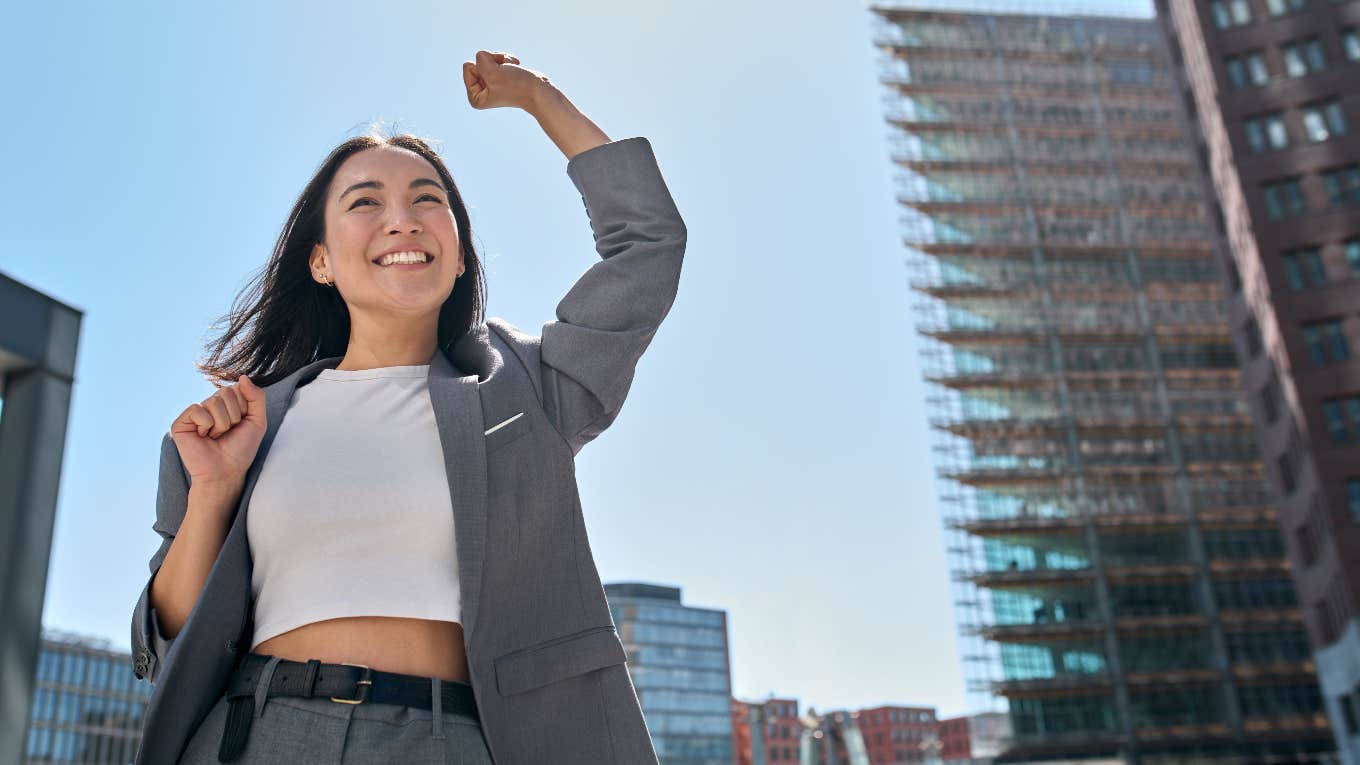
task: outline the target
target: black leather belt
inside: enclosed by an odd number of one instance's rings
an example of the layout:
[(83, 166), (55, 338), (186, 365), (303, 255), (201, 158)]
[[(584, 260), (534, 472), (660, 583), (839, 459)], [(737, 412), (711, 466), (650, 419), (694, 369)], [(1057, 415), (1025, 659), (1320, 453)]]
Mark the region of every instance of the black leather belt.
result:
[[(279, 660), (265, 697), (288, 696), (305, 698), (328, 697), (332, 701), (343, 704), (380, 703), (432, 709), (432, 678), (374, 670), (364, 665), (344, 663), (323, 663), (318, 660), (301, 661)], [(225, 693), (229, 706), (218, 758), (220, 762), (231, 762), (239, 758), (244, 750), (253, 716), (256, 687), (264, 669), (272, 657), (251, 652), (243, 657), (229, 679)], [(441, 684), (441, 710), (458, 712), (479, 717), (471, 684), (445, 680)]]

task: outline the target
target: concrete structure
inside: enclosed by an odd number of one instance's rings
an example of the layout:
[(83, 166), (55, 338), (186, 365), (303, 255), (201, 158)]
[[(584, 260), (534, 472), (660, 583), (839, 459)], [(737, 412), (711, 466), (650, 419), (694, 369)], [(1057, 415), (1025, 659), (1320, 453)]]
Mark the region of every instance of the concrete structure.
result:
[(735, 760), (730, 699), (730, 664), (725, 611), (681, 605), (681, 588), (634, 582), (604, 584), (611, 612), (628, 656), (628, 666), (661, 765), (727, 765)]
[(47, 629), (42, 635), (35, 687), (30, 704), (24, 705), (22, 710), (29, 718), (23, 756), (9, 761), (35, 765), (42, 763), (94, 763), (110, 765), (124, 765), (132, 761), (140, 741), (142, 717), (153, 689), (151, 684), (137, 681), (132, 671), (132, 660), (129, 652), (112, 650), (108, 641)]
[(34, 692), (33, 677), (40, 650), (41, 620), (76, 359), (82, 313), (0, 273), (0, 452), (0, 615), (0, 722), (0, 762), (20, 762), (25, 742), (28, 703)]
[(1333, 747), (1253, 427), (1245, 402), (1207, 222), (1204, 189), (1181, 112), (1167, 50), (1154, 20), (961, 13), (876, 6), (905, 244), (919, 301), (917, 308), (965, 667), (973, 709), (1007, 706), (1015, 738), (1000, 761), (1117, 760), (1124, 762), (1298, 762), (1326, 760)]
[(1156, 0), (1196, 142), (1197, 161), (1212, 185), (1214, 242), (1221, 260), (1230, 320), (1242, 365), (1242, 384), (1250, 399), (1256, 436), (1270, 469), (1272, 499), (1277, 506), (1321, 687), (1338, 746), (1348, 764), (1360, 763), (1360, 515), (1360, 366), (1354, 349), (1360, 348), (1360, 2), (1325, 0)]

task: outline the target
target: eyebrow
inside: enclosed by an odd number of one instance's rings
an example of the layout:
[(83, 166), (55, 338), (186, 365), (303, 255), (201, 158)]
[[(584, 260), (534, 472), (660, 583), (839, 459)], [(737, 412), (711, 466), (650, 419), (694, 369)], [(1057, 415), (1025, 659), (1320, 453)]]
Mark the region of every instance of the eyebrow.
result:
[[(371, 188), (380, 189), (384, 188), (384, 184), (379, 181), (373, 180), (368, 180), (357, 183), (347, 188), (337, 199), (342, 199), (348, 194), (356, 190), (363, 188)], [(410, 183), (408, 188), (414, 189), (419, 186), (426, 185), (432, 185), (447, 193), (442, 184), (430, 178), (418, 178)]]

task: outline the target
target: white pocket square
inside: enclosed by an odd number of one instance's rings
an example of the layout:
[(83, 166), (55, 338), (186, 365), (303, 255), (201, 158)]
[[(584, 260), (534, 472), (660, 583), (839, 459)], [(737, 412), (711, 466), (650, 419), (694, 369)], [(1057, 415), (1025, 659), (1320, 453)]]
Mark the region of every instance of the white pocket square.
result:
[(484, 435), (489, 435), (493, 432), (505, 426), (523, 416), (525, 412), (520, 412), (502, 422), (495, 425), (485, 431)]

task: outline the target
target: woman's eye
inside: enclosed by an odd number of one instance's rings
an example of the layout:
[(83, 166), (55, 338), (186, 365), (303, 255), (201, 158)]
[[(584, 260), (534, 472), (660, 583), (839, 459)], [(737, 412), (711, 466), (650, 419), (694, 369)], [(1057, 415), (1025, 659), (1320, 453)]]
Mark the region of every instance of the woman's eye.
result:
[[(419, 202), (425, 199), (429, 199), (441, 204), (443, 204), (443, 200), (436, 195), (427, 193), (422, 195), (415, 201)], [(376, 204), (375, 200), (366, 197), (356, 200), (350, 209), (358, 206), (363, 202), (373, 202)]]

